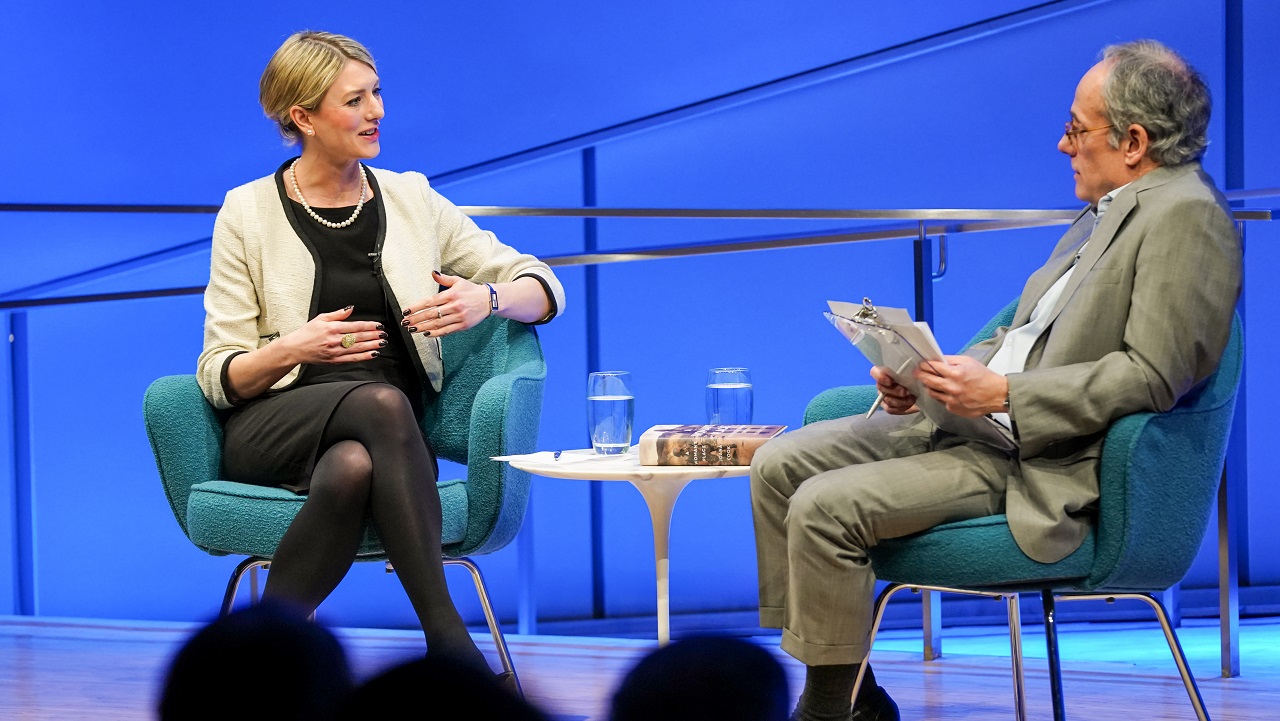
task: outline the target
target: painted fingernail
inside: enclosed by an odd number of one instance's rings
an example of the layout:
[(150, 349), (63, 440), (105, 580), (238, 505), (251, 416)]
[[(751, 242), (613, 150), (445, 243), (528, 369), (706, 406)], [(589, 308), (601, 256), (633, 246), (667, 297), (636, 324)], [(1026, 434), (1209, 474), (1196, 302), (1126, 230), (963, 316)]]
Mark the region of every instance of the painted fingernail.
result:
[[(376, 330), (380, 331), (384, 330), (384, 325), (380, 323), (379, 323), (377, 324), (376, 325)], [(382, 337), (386, 337), (384, 333)]]
[(429, 331), (424, 331), (423, 334), (425, 336), (431, 336), (431, 332)]
[(387, 340), (381, 340), (379, 343), (379, 347), (385, 347), (389, 344)]
[(380, 332), (379, 334), (379, 338), (382, 339), (386, 339), (390, 336), (385, 332)]
[(379, 352), (377, 351), (370, 351), (371, 357), (377, 357), (379, 356)]
[(407, 330), (411, 333), (417, 332), (417, 328), (413, 326), (409, 326)]
[(404, 316), (408, 316), (411, 312), (411, 310), (407, 308), (406, 308), (402, 310), (402, 315)]
[(345, 310), (343, 311), (349, 311), (353, 309), (354, 307), (354, 305), (349, 305), (343, 309)]
[(411, 321), (407, 319), (402, 321), (402, 326), (405, 327), (409, 327)]

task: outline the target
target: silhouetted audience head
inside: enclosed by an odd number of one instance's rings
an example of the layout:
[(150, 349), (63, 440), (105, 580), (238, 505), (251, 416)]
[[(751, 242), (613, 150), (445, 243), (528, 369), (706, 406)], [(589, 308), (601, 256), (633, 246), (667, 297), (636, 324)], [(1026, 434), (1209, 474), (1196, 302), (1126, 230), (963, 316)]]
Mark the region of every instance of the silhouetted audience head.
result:
[(715, 636), (701, 636), (677, 640), (646, 655), (626, 675), (613, 695), (609, 721), (786, 721), (790, 699), (788, 678), (781, 663), (767, 650), (745, 639)]
[(306, 614), (282, 603), (265, 601), (211, 621), (185, 642), (170, 663), (158, 709), (160, 721), (203, 719), (267, 719), (279, 721), (328, 719), (355, 684), (344, 649), (336, 637), (327, 628), (308, 620)]
[(397, 664), (369, 678), (348, 695), (337, 716), (340, 721), (405, 718), (424, 719), (465, 719), (472, 721), (550, 721), (550, 717), (512, 688), (505, 687), (493, 673), (453, 659), (446, 655), (428, 653), (425, 657)]

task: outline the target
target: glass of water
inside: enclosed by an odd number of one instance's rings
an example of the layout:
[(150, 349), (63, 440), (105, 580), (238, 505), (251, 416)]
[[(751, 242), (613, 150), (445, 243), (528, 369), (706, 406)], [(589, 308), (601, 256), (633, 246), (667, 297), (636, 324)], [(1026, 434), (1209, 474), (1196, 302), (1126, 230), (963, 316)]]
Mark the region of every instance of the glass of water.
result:
[(753, 390), (749, 372), (747, 368), (714, 368), (709, 371), (706, 389), (706, 401), (707, 423), (719, 425), (738, 424), (750, 424), (752, 420)]
[(634, 416), (634, 400), (630, 373), (626, 371), (603, 371), (590, 373), (587, 392), (589, 433), (592, 445), (597, 454), (607, 455), (627, 453), (631, 445)]

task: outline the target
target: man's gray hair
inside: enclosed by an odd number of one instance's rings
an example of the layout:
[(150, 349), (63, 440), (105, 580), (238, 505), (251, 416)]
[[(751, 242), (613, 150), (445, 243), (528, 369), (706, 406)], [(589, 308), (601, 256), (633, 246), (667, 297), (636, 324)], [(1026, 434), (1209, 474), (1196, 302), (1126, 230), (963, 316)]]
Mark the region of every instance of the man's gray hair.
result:
[(1109, 134), (1110, 145), (1117, 148), (1130, 125), (1137, 124), (1146, 129), (1149, 140), (1148, 157), (1164, 166), (1174, 166), (1200, 159), (1208, 143), (1207, 130), (1211, 112), (1211, 100), (1208, 88), (1201, 74), (1174, 51), (1154, 40), (1141, 40), (1108, 46), (1102, 53), (1103, 60), (1111, 63), (1111, 70), (1104, 82), (1102, 92), (1108, 121), (1113, 125)]

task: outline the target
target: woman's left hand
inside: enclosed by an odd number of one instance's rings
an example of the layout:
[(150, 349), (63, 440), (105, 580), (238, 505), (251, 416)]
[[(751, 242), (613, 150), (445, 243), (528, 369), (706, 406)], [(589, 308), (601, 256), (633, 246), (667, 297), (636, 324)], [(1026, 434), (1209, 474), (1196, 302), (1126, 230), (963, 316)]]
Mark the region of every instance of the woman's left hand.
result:
[(404, 308), (402, 324), (411, 332), (437, 337), (472, 327), (490, 315), (490, 295), (487, 287), (456, 276), (446, 275), (434, 270), (432, 276), (444, 290), (426, 299)]

